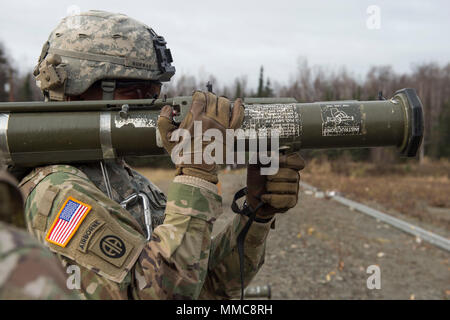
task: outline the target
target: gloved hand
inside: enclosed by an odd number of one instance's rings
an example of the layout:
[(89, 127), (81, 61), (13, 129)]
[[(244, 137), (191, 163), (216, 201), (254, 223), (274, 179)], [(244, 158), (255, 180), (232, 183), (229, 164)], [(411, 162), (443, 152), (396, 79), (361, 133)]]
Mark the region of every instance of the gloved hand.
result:
[(298, 200), (300, 176), (299, 171), (303, 169), (305, 165), (303, 158), (297, 153), (293, 153), (288, 155), (280, 154), (279, 159), (279, 170), (277, 174), (273, 175), (261, 175), (260, 171), (261, 167), (258, 165), (249, 165), (247, 171), (247, 186), (248, 190), (247, 199), (247, 203), (254, 209), (261, 201), (265, 204), (256, 212), (256, 217), (262, 219), (269, 219), (278, 213), (283, 213), (296, 205)]
[[(244, 108), (241, 99), (235, 100), (232, 112), (230, 101), (224, 97), (219, 97), (210, 92), (206, 92), (196, 91), (193, 95), (191, 108), (184, 120), (180, 124), (179, 128), (188, 130), (191, 135), (191, 151), (190, 156), (191, 160), (190, 164), (185, 163), (177, 164), (177, 175), (185, 175), (194, 176), (208, 181), (214, 183), (218, 183), (217, 172), (217, 167), (216, 163), (210, 164), (206, 164), (202, 156), (202, 163), (194, 164), (194, 121), (202, 121), (202, 132), (212, 128), (220, 130), (223, 138), (221, 142), (225, 144), (226, 136), (226, 129), (238, 129), (242, 124), (244, 116)], [(171, 106), (167, 105), (162, 108), (157, 125), (165, 149), (170, 155), (177, 142), (170, 141), (171, 135), (178, 128), (172, 123), (173, 111)], [(202, 155), (205, 147), (211, 142), (202, 142)], [(223, 145), (224, 155), (226, 149)]]

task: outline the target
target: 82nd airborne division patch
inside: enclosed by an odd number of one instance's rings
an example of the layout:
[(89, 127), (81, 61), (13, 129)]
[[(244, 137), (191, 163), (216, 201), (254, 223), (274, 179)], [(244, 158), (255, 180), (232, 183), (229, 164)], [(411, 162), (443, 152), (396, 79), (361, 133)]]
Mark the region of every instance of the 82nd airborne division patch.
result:
[(73, 236), (84, 219), (91, 209), (90, 205), (83, 203), (77, 200), (72, 197), (68, 197), (59, 211), (58, 214), (49, 231), (47, 234), (46, 239), (49, 242), (64, 248), (68, 243)]

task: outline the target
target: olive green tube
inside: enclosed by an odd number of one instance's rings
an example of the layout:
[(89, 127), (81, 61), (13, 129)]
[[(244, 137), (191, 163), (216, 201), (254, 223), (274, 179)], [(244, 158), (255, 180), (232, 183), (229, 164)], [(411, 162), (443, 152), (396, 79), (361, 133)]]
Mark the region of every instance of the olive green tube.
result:
[[(178, 111), (178, 116), (174, 118), (180, 122), (189, 110), (189, 97), (179, 97), (145, 107), (136, 107), (133, 100), (115, 102), (119, 109), (110, 107), (113, 102), (82, 102), (83, 110), (75, 112), (71, 109), (76, 107), (76, 103), (15, 103), (0, 104), (0, 156), (3, 163), (19, 166), (33, 166), (57, 163), (68, 163), (94, 161), (124, 156), (143, 156), (164, 154), (164, 149), (158, 146), (156, 126), (160, 105), (171, 103)], [(422, 139), (423, 125), (422, 106), (413, 88), (398, 91), (390, 100), (374, 101), (344, 101), (305, 103), (296, 103), (293, 99), (279, 98), (263, 99), (253, 98), (245, 100), (245, 118), (242, 128), (247, 139), (253, 132), (262, 137), (272, 137), (276, 130), (280, 138), (280, 146), (289, 145), (293, 150), (323, 148), (352, 148), (386, 146), (396, 146), (404, 156), (415, 156)]]
[(156, 123), (159, 112), (143, 110), (145, 111), (129, 111), (127, 119), (121, 118), (117, 112), (109, 111), (71, 112), (16, 113), (9, 114), (7, 134), (7, 139), (10, 156), (9, 164), (13, 164), (21, 166), (32, 166), (55, 163), (68, 163), (92, 161), (123, 156), (148, 155), (164, 154), (164, 150), (156, 145)]

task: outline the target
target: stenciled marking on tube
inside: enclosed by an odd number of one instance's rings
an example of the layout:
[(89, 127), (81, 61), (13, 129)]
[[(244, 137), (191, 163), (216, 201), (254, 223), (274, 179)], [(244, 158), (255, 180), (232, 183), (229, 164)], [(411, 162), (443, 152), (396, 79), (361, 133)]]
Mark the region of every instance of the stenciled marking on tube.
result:
[(115, 124), (116, 128), (120, 128), (127, 125), (130, 125), (136, 128), (149, 128), (156, 127), (156, 121), (153, 119), (138, 115), (129, 115), (127, 119), (125, 119), (118, 117), (115, 118)]
[(271, 137), (271, 130), (278, 130), (279, 134), (279, 138), (298, 138), (301, 134), (302, 127), (300, 114), (294, 104), (254, 104), (250, 105), (245, 105), (245, 116), (244, 121), (241, 127), (244, 131), (247, 138), (251, 135), (251, 131), (253, 130), (257, 132), (258, 137)]
[(345, 103), (330, 103), (330, 104), (321, 104), (322, 128), (322, 136), (336, 136), (359, 135), (363, 134), (363, 118), (359, 104)]

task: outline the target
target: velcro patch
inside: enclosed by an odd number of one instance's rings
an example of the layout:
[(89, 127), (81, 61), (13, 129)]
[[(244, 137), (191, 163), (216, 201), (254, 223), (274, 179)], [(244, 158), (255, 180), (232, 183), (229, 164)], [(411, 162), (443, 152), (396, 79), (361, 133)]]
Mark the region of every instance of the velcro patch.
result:
[(131, 252), (133, 250), (134, 246), (123, 238), (108, 228), (105, 228), (95, 243), (91, 247), (89, 250), (111, 264), (119, 268), (122, 266), (128, 256)]
[(88, 248), (89, 243), (94, 234), (105, 224), (105, 222), (101, 220), (95, 219), (85, 230), (79, 242), (79, 244), (77, 248), (80, 252), (86, 253)]
[(84, 219), (91, 209), (90, 205), (83, 203), (77, 200), (72, 197), (68, 197), (60, 209), (56, 218), (47, 234), (46, 239), (49, 242), (64, 248), (69, 242), (77, 230)]

